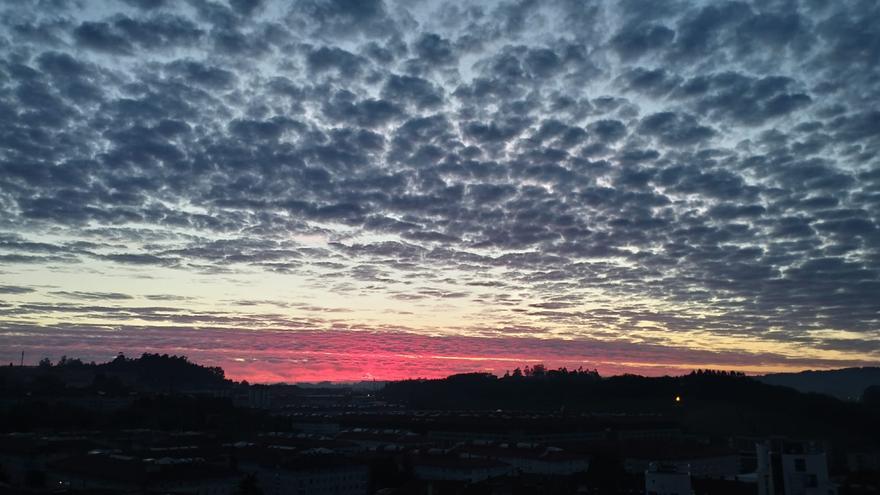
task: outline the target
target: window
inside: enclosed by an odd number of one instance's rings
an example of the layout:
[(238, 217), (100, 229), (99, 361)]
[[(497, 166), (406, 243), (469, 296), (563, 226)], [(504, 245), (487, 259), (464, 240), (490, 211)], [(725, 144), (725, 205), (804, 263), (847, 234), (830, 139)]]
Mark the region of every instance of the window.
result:
[(804, 472), (806, 471), (805, 460), (804, 458), (796, 458), (794, 461), (794, 466), (796, 471), (799, 472)]

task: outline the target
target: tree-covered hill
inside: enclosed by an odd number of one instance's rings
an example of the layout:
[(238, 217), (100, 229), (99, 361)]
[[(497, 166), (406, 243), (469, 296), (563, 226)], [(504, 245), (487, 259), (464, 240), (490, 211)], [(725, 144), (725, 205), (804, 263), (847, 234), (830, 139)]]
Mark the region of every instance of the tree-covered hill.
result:
[(38, 366), (12, 366), (0, 367), (0, 389), (8, 394), (17, 391), (33, 393), (57, 393), (66, 389), (83, 389), (94, 388), (109, 393), (123, 393), (129, 390), (154, 391), (176, 391), (225, 388), (233, 383), (226, 379), (222, 368), (203, 366), (192, 362), (183, 356), (145, 353), (136, 358), (129, 358), (121, 354), (111, 361), (104, 363), (85, 363), (78, 359), (63, 357), (55, 364), (47, 359), (42, 360)]
[(562, 411), (569, 413), (649, 413), (666, 415), (677, 420), (686, 430), (705, 433), (753, 435), (781, 435), (858, 440), (863, 437), (880, 444), (880, 432), (875, 427), (880, 417), (877, 410), (859, 403), (842, 401), (826, 395), (801, 393), (791, 388), (769, 385), (735, 372), (700, 371), (677, 377), (647, 377), (626, 375), (601, 378), (598, 374), (542, 370), (540, 374), (495, 376), (481, 373), (457, 375), (437, 380), (411, 380), (388, 383), (382, 393), (386, 400), (403, 403), (418, 409), (447, 410), (473, 410)]

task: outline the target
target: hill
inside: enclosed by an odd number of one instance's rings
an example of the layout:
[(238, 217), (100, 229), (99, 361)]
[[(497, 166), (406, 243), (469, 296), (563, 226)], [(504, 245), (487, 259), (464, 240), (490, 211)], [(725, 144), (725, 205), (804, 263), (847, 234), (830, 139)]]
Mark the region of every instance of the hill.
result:
[(686, 431), (705, 434), (761, 436), (768, 435), (832, 439), (849, 442), (864, 441), (880, 445), (880, 431), (875, 428), (880, 411), (865, 404), (843, 401), (822, 394), (804, 393), (789, 388), (767, 384), (736, 373), (701, 371), (678, 377), (647, 377), (628, 375), (603, 378), (596, 375), (556, 373), (547, 373), (540, 376), (502, 377), (480, 373), (457, 375), (437, 380), (412, 380), (388, 383), (380, 395), (387, 400), (402, 403), (416, 409), (435, 410), (559, 411), (575, 415), (589, 414), (658, 415), (677, 419)]
[(113, 394), (124, 394), (131, 390), (150, 391), (180, 391), (195, 389), (223, 389), (232, 385), (221, 368), (203, 366), (192, 362), (183, 356), (145, 353), (136, 358), (128, 358), (120, 354), (114, 360), (101, 364), (85, 363), (80, 360), (63, 357), (55, 364), (44, 358), (38, 366), (0, 366), (0, 388), (5, 394), (26, 393), (57, 393), (65, 389), (94, 389)]
[(866, 388), (873, 385), (880, 385), (880, 367), (865, 367), (861, 368), (847, 368), (835, 370), (819, 371), (810, 370), (796, 373), (786, 373), (770, 374), (755, 378), (760, 381), (767, 384), (790, 387), (803, 392), (820, 393), (846, 400), (860, 400)]

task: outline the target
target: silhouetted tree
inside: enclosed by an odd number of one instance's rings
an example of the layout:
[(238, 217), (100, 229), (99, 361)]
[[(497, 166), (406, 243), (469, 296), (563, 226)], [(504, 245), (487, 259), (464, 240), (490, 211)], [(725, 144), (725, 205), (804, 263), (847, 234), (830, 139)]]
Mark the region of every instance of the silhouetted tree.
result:
[(546, 374), (546, 367), (542, 364), (537, 364), (532, 367), (532, 376), (535, 377), (540, 378), (545, 376)]
[(65, 355), (62, 355), (58, 362), (57, 362), (56, 366), (71, 366), (75, 367), (84, 366), (84, 363), (78, 358), (69, 358)]
[(140, 358), (131, 359), (126, 358), (121, 354), (111, 362), (99, 366), (99, 369), (125, 376), (128, 380), (133, 379), (140, 385), (164, 390), (192, 387), (219, 387), (231, 385), (226, 379), (223, 369), (219, 367), (206, 367), (191, 362), (184, 356), (143, 353)]

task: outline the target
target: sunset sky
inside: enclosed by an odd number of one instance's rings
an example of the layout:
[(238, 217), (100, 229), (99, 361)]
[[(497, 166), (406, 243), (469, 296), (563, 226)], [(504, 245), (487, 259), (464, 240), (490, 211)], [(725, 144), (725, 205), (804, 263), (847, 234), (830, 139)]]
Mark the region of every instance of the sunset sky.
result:
[(435, 377), (463, 371), (503, 371), (528, 364), (596, 368), (602, 373), (678, 374), (696, 368), (736, 369), (751, 373), (878, 364), (880, 354), (880, 2), (813, 0), (735, 2), (530, 0), (486, 2), (348, 0), (256, 1), (158, 0), (44, 1), (0, 3), (0, 364), (65, 355), (99, 361), (146, 352), (182, 354), (199, 363), (222, 366), (231, 378), (255, 381), (308, 381)]

